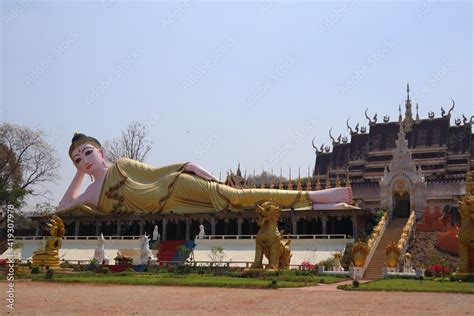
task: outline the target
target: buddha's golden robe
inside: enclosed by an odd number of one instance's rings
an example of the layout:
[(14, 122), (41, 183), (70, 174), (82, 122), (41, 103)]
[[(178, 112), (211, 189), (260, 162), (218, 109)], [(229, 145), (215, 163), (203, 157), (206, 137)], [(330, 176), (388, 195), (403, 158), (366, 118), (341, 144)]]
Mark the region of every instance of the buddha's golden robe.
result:
[(107, 172), (99, 199), (98, 210), (102, 213), (130, 212), (135, 213), (145, 212), (150, 213), (157, 212), (172, 213), (203, 213), (213, 211), (230, 210), (235, 211), (254, 208), (256, 203), (272, 199), (281, 204), (282, 208), (311, 206), (311, 203), (307, 192), (269, 189), (238, 189), (211, 181), (206, 180), (193, 174), (187, 173), (184, 170), (186, 163), (170, 165), (163, 167), (155, 167), (130, 159), (122, 158), (112, 165)]

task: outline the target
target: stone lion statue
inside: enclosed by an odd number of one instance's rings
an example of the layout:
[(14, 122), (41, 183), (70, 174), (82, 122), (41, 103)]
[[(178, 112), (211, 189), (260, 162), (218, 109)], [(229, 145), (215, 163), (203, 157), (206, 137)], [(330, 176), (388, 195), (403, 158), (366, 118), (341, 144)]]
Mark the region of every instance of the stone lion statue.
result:
[(256, 269), (264, 267), (262, 266), (263, 254), (269, 261), (267, 269), (288, 269), (290, 264), (291, 259), (290, 240), (283, 240), (282, 236), (278, 229), (277, 223), (281, 212), (281, 206), (274, 201), (267, 201), (260, 205), (257, 204), (256, 209), (259, 218), (258, 218), (257, 223), (260, 227), (256, 238), (256, 246), (255, 259), (251, 267)]
[(460, 262), (459, 265), (459, 273), (474, 273), (474, 243), (472, 242), (474, 239), (474, 195), (468, 194), (464, 198), (460, 203), (461, 225), (459, 231), (458, 237)]

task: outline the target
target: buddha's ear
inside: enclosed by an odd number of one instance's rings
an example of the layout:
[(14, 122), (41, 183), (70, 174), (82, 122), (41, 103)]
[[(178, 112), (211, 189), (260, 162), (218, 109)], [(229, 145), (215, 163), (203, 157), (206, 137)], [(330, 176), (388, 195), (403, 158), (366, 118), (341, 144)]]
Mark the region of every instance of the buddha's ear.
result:
[(100, 147), (99, 150), (99, 152), (101, 156), (105, 161), (106, 159), (106, 155), (104, 147)]

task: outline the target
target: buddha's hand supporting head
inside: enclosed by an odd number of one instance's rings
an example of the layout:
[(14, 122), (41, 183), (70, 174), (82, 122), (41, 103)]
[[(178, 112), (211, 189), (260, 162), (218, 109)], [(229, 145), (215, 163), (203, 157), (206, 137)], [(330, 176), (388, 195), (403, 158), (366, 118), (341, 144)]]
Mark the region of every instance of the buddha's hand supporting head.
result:
[(99, 169), (107, 168), (107, 165), (105, 151), (99, 142), (95, 138), (84, 135), (85, 134), (75, 133), (69, 150), (69, 155), (78, 171), (86, 174), (93, 175), (97, 173)]

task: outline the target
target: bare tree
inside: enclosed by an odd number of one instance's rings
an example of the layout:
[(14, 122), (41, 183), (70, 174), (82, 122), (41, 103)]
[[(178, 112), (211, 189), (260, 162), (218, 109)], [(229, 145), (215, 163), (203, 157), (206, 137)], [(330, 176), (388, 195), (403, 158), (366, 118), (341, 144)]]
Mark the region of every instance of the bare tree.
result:
[(0, 203), (12, 203), (20, 205), (26, 195), (42, 195), (47, 192), (41, 192), (40, 185), (49, 182), (53, 182), (58, 179), (57, 170), (60, 164), (54, 148), (44, 140), (44, 132), (41, 130), (3, 122), (0, 126)]
[(138, 122), (134, 121), (126, 129), (121, 131), (122, 137), (109, 141), (105, 141), (104, 146), (106, 150), (108, 160), (113, 162), (120, 158), (128, 158), (142, 162), (145, 161), (147, 155), (151, 149), (152, 142), (146, 139), (148, 132), (147, 127)]

